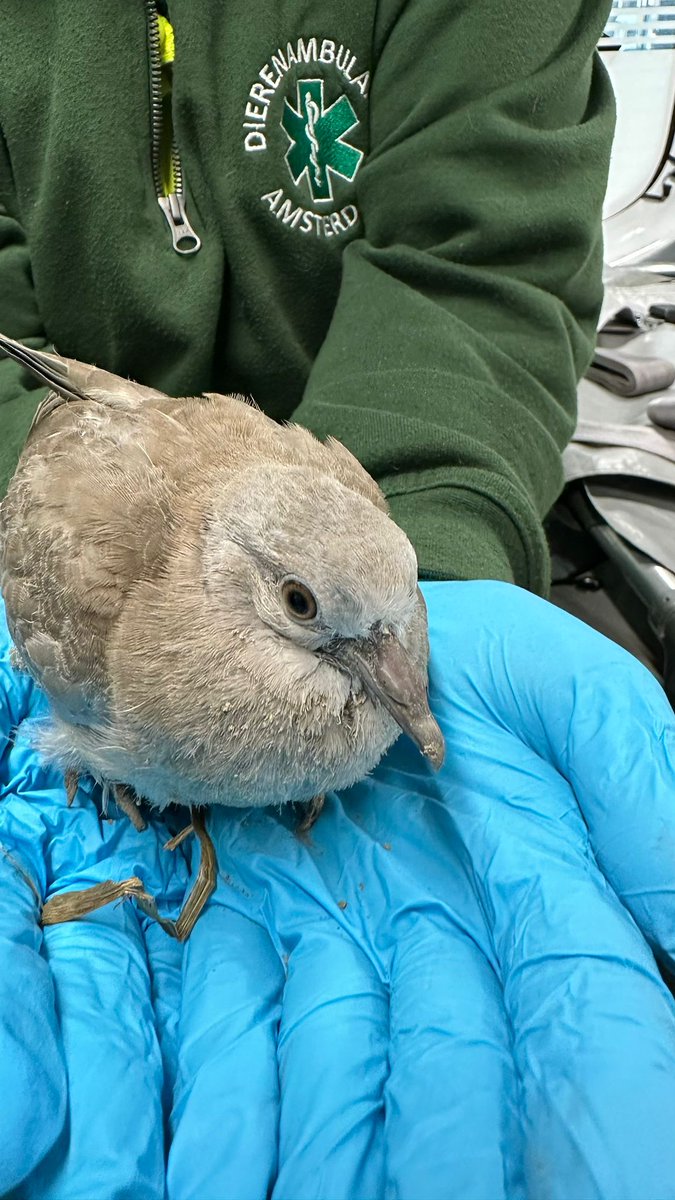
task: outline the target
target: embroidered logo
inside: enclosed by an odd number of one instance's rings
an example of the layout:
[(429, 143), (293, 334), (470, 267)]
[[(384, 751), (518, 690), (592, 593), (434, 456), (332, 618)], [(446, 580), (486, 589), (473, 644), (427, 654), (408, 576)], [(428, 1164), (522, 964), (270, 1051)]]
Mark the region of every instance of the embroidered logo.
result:
[(293, 181), (297, 184), (305, 177), (313, 201), (331, 201), (333, 196), (330, 174), (337, 175), (348, 181), (353, 181), (364, 153), (342, 139), (359, 122), (348, 96), (343, 94), (326, 109), (324, 105), (324, 82), (320, 80), (301, 80), (297, 84), (297, 109), (285, 100), (281, 124), (291, 143), (285, 158)]
[(286, 184), (265, 192), (259, 197), (277, 221), (299, 232), (327, 238), (344, 234), (358, 223), (359, 216), (349, 186), (354, 182), (365, 153), (358, 145), (363, 129), (363, 107), (368, 93), (369, 73), (359, 69), (355, 55), (343, 43), (314, 37), (288, 42), (284, 50), (280, 47), (258, 72), (258, 78), (250, 87), (243, 120), (244, 149), (260, 161), (286, 161)]

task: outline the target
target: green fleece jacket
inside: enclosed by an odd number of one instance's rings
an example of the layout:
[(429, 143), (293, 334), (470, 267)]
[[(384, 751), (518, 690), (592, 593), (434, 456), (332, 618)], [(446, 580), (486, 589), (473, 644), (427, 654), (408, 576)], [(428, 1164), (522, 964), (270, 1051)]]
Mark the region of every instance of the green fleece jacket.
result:
[[(549, 568), (541, 521), (561, 488), (561, 451), (573, 428), (576, 382), (589, 362), (601, 292), (601, 211), (613, 125), (612, 91), (593, 51), (609, 6), (606, 0), (262, 0), (169, 0), (176, 45), (171, 95), (164, 103), (156, 10), (152, 0), (52, 0), (47, 4), (0, 0), (0, 331), (181, 395), (210, 391), (251, 393), (266, 412), (343, 440), (381, 483), (395, 519), (410, 533), (424, 577), (504, 577), (545, 592)], [(45, 395), (13, 362), (0, 362), (0, 474), (4, 491), (39, 400)]]

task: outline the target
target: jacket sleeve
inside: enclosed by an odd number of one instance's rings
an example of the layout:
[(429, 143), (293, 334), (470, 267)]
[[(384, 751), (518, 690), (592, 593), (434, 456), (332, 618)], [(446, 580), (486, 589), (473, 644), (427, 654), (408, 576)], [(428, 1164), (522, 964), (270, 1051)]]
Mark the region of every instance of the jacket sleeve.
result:
[[(46, 348), (47, 341), (38, 312), (26, 239), (19, 223), (12, 214), (14, 207), (10, 167), (3, 139), (0, 132), (0, 331), (35, 348)], [(0, 360), (0, 499), (4, 496), (10, 478), (14, 471), (37, 406), (47, 393), (47, 388), (36, 385), (28, 373), (6, 357)], [(55, 230), (58, 237), (58, 222)]]
[(487, 0), (441, 4), (436, 0), (393, 0), (380, 6), (388, 21), (378, 31), (370, 104), (370, 149), (356, 181), (364, 234), (345, 249), (341, 289), (334, 316), (296, 416), (318, 435), (334, 434), (351, 448), (381, 484), (396, 520), (406, 529), (416, 549), (423, 578), (487, 577), (512, 579), (536, 591), (547, 591), (550, 565), (541, 521), (562, 487), (561, 451), (574, 427), (576, 383), (590, 361), (601, 294), (601, 215), (614, 122), (612, 87), (594, 50), (608, 6), (605, 0), (522, 0), (510, 5)]

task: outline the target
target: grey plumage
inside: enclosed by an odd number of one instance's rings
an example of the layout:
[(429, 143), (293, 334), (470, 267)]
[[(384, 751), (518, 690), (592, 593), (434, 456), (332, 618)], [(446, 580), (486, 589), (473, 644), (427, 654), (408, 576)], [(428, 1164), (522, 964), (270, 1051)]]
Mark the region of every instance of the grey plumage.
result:
[(414, 552), (406, 536), (389, 518), (380, 489), (350, 453), (331, 438), (323, 444), (298, 426), (281, 427), (238, 396), (175, 399), (85, 364), (34, 351), (0, 335), (0, 347), (53, 388), (36, 419), (0, 512), (0, 569), (10, 631), (25, 666), (49, 696), (52, 718), (41, 734), (42, 751), (63, 768), (128, 785), (152, 803), (255, 805), (307, 800), (328, 789), (348, 786), (371, 770), (403, 727), (436, 764), (442, 759), (442, 736), (426, 704), (427, 629)]

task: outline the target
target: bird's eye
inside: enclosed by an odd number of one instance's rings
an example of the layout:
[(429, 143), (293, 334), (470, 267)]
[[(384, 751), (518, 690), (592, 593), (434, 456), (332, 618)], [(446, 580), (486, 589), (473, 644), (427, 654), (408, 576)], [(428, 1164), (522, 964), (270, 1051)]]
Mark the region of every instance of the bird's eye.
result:
[(298, 580), (288, 579), (282, 585), (282, 598), (288, 614), (297, 621), (310, 621), (317, 615), (317, 603), (315, 597), (307, 586)]

